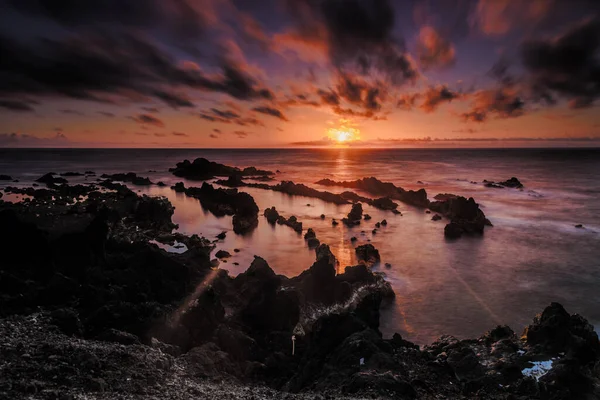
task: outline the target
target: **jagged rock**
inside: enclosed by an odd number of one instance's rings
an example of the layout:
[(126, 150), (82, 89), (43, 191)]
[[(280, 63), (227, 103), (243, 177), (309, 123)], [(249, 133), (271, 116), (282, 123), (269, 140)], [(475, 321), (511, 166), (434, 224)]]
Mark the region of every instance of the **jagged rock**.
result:
[(222, 232), (215, 237), (220, 240), (224, 240), (226, 237), (226, 232), (224, 231)]
[(65, 184), (69, 182), (65, 178), (56, 177), (52, 176), (56, 174), (53, 173), (48, 173), (37, 179), (36, 178), (36, 182), (43, 183), (47, 185), (61, 184)]
[(389, 197), (382, 197), (380, 198), (374, 199), (371, 205), (377, 208), (384, 210), (395, 210), (398, 206), (398, 204), (393, 202)]
[(313, 238), (316, 238), (316, 234), (312, 228), (308, 228), (307, 232), (305, 233), (304, 238), (306, 240)]
[(275, 224), (280, 216), (278, 212), (275, 208), (274, 205), (273, 207), (265, 209), (264, 214), (264, 215), (267, 219), (267, 221), (271, 224)]
[(369, 220), (373, 218), (368, 214), (364, 214), (363, 219), (365, 220)]
[(96, 339), (102, 341), (119, 343), (125, 345), (140, 345), (141, 343), (138, 337), (132, 334), (114, 329), (109, 329), (96, 336)]
[(359, 246), (355, 249), (357, 258), (360, 262), (364, 263), (368, 266), (371, 266), (380, 262), (380, 256), (378, 250), (371, 244), (367, 244)]
[(119, 173), (110, 175), (106, 174), (101, 175), (101, 179), (102, 178), (110, 180), (114, 180), (124, 182), (130, 182), (135, 185), (144, 186), (151, 185), (152, 183), (149, 178), (140, 177), (136, 174), (132, 172), (127, 173)]
[(589, 324), (586, 319), (576, 314), (570, 316), (565, 309), (559, 303), (551, 303), (542, 313), (541, 315), (535, 318), (533, 323), (527, 327), (523, 335), (526, 339), (528, 345), (538, 347), (540, 352), (554, 356), (560, 353), (565, 353), (567, 358), (571, 358), (586, 362), (596, 360), (600, 355), (600, 343), (592, 325)]
[(332, 219), (332, 226), (337, 226), (339, 223), (336, 221), (338, 220)]
[(287, 220), (284, 216), (279, 216), (277, 220), (277, 223), (281, 225), (285, 225), (290, 227), (295, 231), (299, 233), (303, 232), (302, 231), (302, 222), (299, 222), (295, 216), (290, 216)]
[(437, 221), (442, 219), (442, 217), (438, 214), (436, 214), (432, 216), (431, 220), (433, 221)]
[(255, 176), (274, 175), (271, 171), (260, 170), (253, 167), (248, 167), (242, 170), (238, 168), (228, 166), (214, 162), (212, 162), (204, 158), (197, 158), (192, 162), (185, 160), (182, 162), (176, 164), (177, 167), (169, 170), (176, 176), (192, 180), (207, 180), (219, 176), (219, 177), (223, 176), (228, 177), (233, 175), (244, 176)]
[(386, 226), (388, 224), (387, 219), (386, 221), (385, 219), (381, 221), (381, 225)]
[(325, 219), (325, 215), (323, 214), (321, 214), (320, 217), (323, 221)]
[(320, 245), (320, 241), (316, 237), (312, 237), (307, 240), (307, 244), (309, 248), (316, 248)]
[(353, 236), (353, 237), (350, 238), (350, 241), (353, 242), (357, 241), (357, 238)]
[(446, 237), (451, 238), (457, 238), (465, 234), (483, 234), (484, 227), (492, 224), (486, 219), (485, 215), (473, 198), (468, 198), (460, 197), (451, 198), (445, 201), (437, 201), (430, 204), (431, 209), (450, 219), (450, 224), (446, 225), (444, 232)]
[(331, 251), (329, 246), (328, 245), (323, 243), (324, 244), (320, 244), (316, 250), (316, 260), (318, 261), (324, 258), (328, 260), (328, 261), (331, 265), (335, 265), (338, 263), (337, 260)]
[(347, 217), (342, 219), (342, 221), (345, 225), (350, 226), (354, 226), (360, 224), (360, 221), (362, 218), (363, 211), (361, 203), (354, 203), (351, 210), (348, 214)]
[(173, 186), (171, 186), (171, 190), (172, 188), (175, 192), (182, 193), (186, 191), (186, 190), (185, 186), (183, 182), (178, 182)]

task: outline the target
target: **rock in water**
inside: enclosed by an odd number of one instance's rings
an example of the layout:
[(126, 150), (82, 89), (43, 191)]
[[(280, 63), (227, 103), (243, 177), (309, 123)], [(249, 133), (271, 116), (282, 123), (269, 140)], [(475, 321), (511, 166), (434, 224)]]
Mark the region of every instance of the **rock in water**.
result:
[(355, 250), (358, 260), (368, 266), (372, 266), (380, 262), (380, 256), (378, 250), (371, 244), (367, 244), (358, 246)]
[(360, 224), (360, 222), (362, 218), (363, 211), (362, 204), (360, 203), (354, 203), (351, 210), (348, 214), (347, 217), (342, 219), (342, 222), (348, 226), (354, 226)]
[(306, 240), (313, 238), (316, 238), (316, 234), (312, 228), (308, 228), (307, 232), (305, 233), (304, 238)]
[(278, 212), (274, 206), (273, 207), (265, 209), (264, 214), (264, 215), (267, 219), (267, 221), (271, 224), (275, 224), (280, 216)]
[(220, 259), (224, 258), (228, 258), (231, 257), (231, 254), (228, 252), (224, 250), (220, 250), (215, 253), (215, 257)]

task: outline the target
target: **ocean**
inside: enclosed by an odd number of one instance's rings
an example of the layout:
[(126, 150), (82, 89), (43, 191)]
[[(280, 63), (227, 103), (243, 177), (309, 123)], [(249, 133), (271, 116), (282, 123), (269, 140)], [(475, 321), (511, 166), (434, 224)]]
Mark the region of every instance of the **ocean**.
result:
[[(341, 219), (350, 209), (349, 205), (336, 206), (313, 198), (296, 197), (260, 189), (242, 188), (254, 197), (261, 210), (274, 205), (286, 217), (296, 215), (306, 228), (312, 227), (323, 244), (327, 242), (340, 262), (340, 270), (355, 263), (354, 247), (370, 240), (380, 252), (383, 264), (375, 269), (385, 273), (396, 293), (395, 302), (382, 310), (381, 329), (387, 338), (397, 331), (405, 338), (420, 344), (430, 343), (444, 333), (463, 338), (478, 336), (499, 324), (509, 324), (518, 334), (551, 301), (561, 302), (569, 312), (582, 314), (596, 326), (600, 326), (600, 149), (251, 149), (247, 150), (133, 149), (0, 149), (0, 172), (18, 179), (20, 183), (0, 182), (0, 186), (28, 186), (44, 173), (93, 170), (99, 173), (133, 172), (170, 185), (182, 180), (167, 172), (179, 161), (200, 157), (233, 166), (279, 170), (276, 180), (290, 180), (322, 190), (342, 192), (346, 189), (319, 186), (314, 183), (320, 179), (351, 180), (372, 176), (408, 189), (425, 188), (431, 200), (437, 193), (452, 193), (475, 198), (494, 226), (487, 227), (482, 237), (466, 237), (453, 241), (446, 240), (443, 235), (444, 221), (435, 222), (422, 210), (400, 203), (401, 216), (364, 206), (373, 219), (353, 228), (331, 225), (331, 218)], [(211, 239), (222, 231), (228, 231), (227, 239), (216, 248), (227, 250), (234, 256), (221, 266), (234, 275), (246, 270), (255, 255), (262, 256), (279, 275), (295, 276), (315, 262), (314, 250), (309, 250), (302, 236), (285, 226), (271, 226), (260, 216), (258, 228), (246, 236), (233, 235), (230, 217), (217, 218), (201, 207), (198, 201), (164, 187), (131, 187), (143, 193), (168, 197), (175, 207), (174, 221), (183, 233), (203, 235)], [(482, 180), (502, 181), (515, 176), (525, 185), (524, 190), (484, 188)], [(372, 235), (373, 224), (386, 218), (388, 225)], [(78, 183), (85, 178), (69, 178), (70, 183)], [(200, 186), (198, 182), (186, 182), (186, 186)], [(356, 244), (349, 242), (352, 236), (359, 238)], [(19, 200), (6, 194), (3, 199)], [(391, 268), (384, 268), (383, 263), (391, 263)]]

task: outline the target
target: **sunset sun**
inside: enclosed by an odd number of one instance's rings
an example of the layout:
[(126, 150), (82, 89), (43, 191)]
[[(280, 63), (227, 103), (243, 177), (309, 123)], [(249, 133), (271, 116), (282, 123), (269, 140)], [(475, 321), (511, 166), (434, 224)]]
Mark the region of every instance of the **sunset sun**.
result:
[(333, 128), (333, 127), (328, 129), (328, 137), (334, 142), (339, 145), (345, 145), (351, 142), (356, 141), (360, 139), (360, 130), (352, 125), (349, 121), (345, 120), (341, 120), (339, 127)]

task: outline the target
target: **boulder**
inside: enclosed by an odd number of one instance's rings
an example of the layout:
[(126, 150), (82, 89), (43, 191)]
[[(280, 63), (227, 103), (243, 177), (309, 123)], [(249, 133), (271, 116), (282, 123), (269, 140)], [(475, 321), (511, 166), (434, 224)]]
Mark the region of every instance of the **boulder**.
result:
[(355, 250), (357, 258), (360, 262), (368, 266), (372, 266), (380, 262), (380, 256), (378, 250), (371, 244), (366, 244), (364, 245), (358, 246)]
[(312, 248), (316, 248), (320, 245), (320, 241), (316, 237), (312, 237), (307, 240), (307, 244), (309, 248), (314, 249)]
[(220, 258), (218, 259), (227, 258), (231, 257), (231, 254), (228, 252), (224, 250), (220, 250), (215, 253), (215, 257)]
[(278, 212), (275, 208), (274, 205), (273, 207), (265, 209), (264, 214), (264, 215), (267, 219), (267, 221), (271, 224), (275, 224), (280, 216)]
[(56, 174), (53, 173), (48, 173), (37, 179), (36, 178), (36, 182), (43, 183), (47, 185), (47, 186), (57, 184), (65, 184), (69, 182), (66, 179), (58, 177), (56, 177), (52, 176)]
[(351, 210), (348, 214), (347, 217), (342, 219), (342, 222), (348, 226), (354, 226), (360, 224), (360, 222), (362, 218), (363, 211), (362, 204), (360, 203), (354, 203)]
[(316, 234), (312, 228), (308, 228), (307, 232), (305, 233), (304, 238), (305, 240), (312, 239), (316, 238)]

